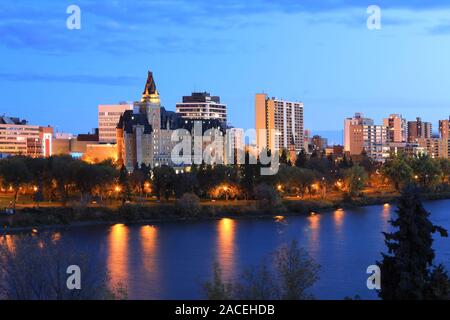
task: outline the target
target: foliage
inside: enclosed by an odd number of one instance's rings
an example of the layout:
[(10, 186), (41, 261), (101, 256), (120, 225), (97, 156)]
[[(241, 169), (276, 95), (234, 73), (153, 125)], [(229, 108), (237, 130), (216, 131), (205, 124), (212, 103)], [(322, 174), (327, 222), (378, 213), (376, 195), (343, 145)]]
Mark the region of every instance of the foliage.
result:
[(175, 206), (176, 211), (181, 215), (187, 216), (191, 216), (196, 217), (200, 215), (201, 210), (200, 201), (199, 197), (192, 193), (185, 193), (181, 198), (176, 201)]
[[(77, 251), (70, 245), (62, 243), (56, 238), (48, 233), (40, 236), (18, 235), (13, 238), (0, 239), (0, 298), (15, 300), (75, 300), (98, 299), (120, 299), (126, 297), (124, 289), (120, 285), (109, 287), (110, 276), (101, 270), (101, 266), (96, 266), (90, 262), (87, 256)], [(82, 275), (82, 290), (69, 290), (66, 285), (67, 277), (67, 266), (76, 265), (80, 267)]]
[(222, 300), (226, 299), (243, 300), (304, 300), (314, 298), (308, 291), (318, 279), (318, 271), (320, 266), (315, 263), (303, 249), (299, 248), (297, 242), (293, 241), (290, 245), (283, 246), (273, 253), (272, 258), (273, 264), (268, 264), (265, 258), (259, 265), (248, 268), (243, 272), (238, 281), (230, 282), (224, 281), (221, 270), (218, 264), (214, 264), (212, 281), (206, 282), (203, 287), (208, 299), (213, 300)]
[(424, 209), (416, 191), (412, 189), (404, 190), (400, 200), (397, 212), (398, 217), (389, 223), (396, 229), (391, 233), (384, 233), (388, 254), (382, 254), (383, 260), (377, 263), (382, 271), (380, 297), (385, 300), (413, 300), (436, 299), (448, 299), (449, 279), (442, 266), (434, 267), (433, 262), (436, 254), (432, 248), (433, 240), (433, 234), (437, 232), (442, 236), (447, 237), (447, 231), (431, 223), (429, 219), (430, 214)]

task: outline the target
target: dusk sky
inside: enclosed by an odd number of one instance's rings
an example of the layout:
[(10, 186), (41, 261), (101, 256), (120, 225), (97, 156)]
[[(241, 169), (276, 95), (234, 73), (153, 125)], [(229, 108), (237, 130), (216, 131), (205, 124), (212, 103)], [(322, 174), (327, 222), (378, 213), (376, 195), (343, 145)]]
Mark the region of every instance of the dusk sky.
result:
[[(281, 98), (304, 101), (305, 105), (305, 127), (313, 130), (342, 130), (344, 119), (359, 111), (381, 123), (382, 118), (392, 113), (401, 113), (410, 120), (420, 115), (425, 121), (432, 121), (436, 132), (437, 121), (450, 116), (450, 1), (387, 0), (383, 1), (330, 0), (179, 0), (49, 1), (3, 0), (0, 4), (0, 63), (1, 113), (26, 119), (34, 124), (51, 125), (62, 131), (75, 133), (86, 132), (97, 126), (97, 105), (139, 100), (149, 70), (153, 70), (163, 106), (174, 111), (176, 102), (192, 91), (207, 91), (214, 95), (219, 95), (228, 106), (230, 124), (248, 129), (254, 126), (254, 93), (262, 92)], [(367, 7), (373, 3), (382, 8), (382, 30), (367, 30)], [(67, 30), (67, 7), (73, 3), (81, 7), (81, 30)]]

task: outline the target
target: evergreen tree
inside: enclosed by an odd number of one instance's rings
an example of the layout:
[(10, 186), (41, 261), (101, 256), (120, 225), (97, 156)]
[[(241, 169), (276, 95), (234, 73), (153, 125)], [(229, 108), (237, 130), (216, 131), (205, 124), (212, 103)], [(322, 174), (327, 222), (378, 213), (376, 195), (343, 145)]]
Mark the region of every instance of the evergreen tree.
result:
[(397, 211), (398, 217), (389, 223), (397, 230), (392, 233), (384, 233), (388, 254), (382, 254), (383, 258), (378, 264), (381, 270), (381, 289), (378, 295), (384, 300), (406, 300), (443, 299), (448, 298), (449, 280), (442, 266), (434, 267), (433, 262), (436, 254), (432, 248), (433, 239), (432, 234), (437, 232), (444, 237), (448, 236), (447, 231), (440, 227), (433, 225), (429, 219), (430, 214), (424, 209), (416, 191), (410, 188), (402, 193)]
[(306, 168), (306, 167), (308, 163), (308, 156), (304, 148), (302, 148), (302, 149), (299, 153), (297, 157), (295, 165), (298, 167), (302, 168)]

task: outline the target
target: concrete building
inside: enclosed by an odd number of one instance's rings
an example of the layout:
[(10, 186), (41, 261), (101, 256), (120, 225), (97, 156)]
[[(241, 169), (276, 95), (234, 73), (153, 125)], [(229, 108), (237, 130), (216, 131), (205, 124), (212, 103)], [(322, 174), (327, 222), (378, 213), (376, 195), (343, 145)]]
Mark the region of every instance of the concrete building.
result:
[[(300, 152), (304, 147), (304, 104), (301, 102), (292, 102), (269, 97), (265, 94), (256, 94), (255, 99), (255, 126), (257, 137), (257, 146), (259, 150), (266, 148), (272, 150), (280, 151), (283, 149), (288, 151), (293, 145), (296, 153)], [(261, 134), (263, 132), (266, 134)]]
[(450, 116), (448, 120), (440, 120), (439, 123), (439, 130), (440, 138), (442, 141), (441, 152), (443, 157), (448, 159), (449, 157), (450, 159)]
[(116, 143), (116, 129), (118, 124), (121, 117), (125, 111), (133, 109), (133, 103), (122, 103), (115, 105), (98, 105), (98, 117), (99, 139), (99, 143)]
[(53, 127), (44, 127), (33, 125), (29, 125), (27, 121), (16, 118), (2, 116), (0, 119), (0, 153), (8, 155), (23, 155), (33, 157), (48, 157), (52, 155), (52, 147)]
[(423, 122), (421, 118), (417, 116), (416, 121), (412, 121), (408, 122), (408, 139), (407, 139), (409, 143), (413, 143), (418, 142), (419, 139), (428, 139), (432, 138), (432, 124), (428, 122)]
[(208, 120), (213, 119), (217, 119), (221, 121), (226, 124), (227, 122), (227, 105), (220, 103), (220, 97), (216, 96), (212, 96), (207, 92), (195, 92), (188, 96), (184, 96), (182, 100), (183, 102), (176, 104), (176, 112), (183, 118), (187, 119)]
[(408, 132), (407, 120), (402, 117), (402, 115), (396, 114), (391, 114), (389, 117), (383, 120), (383, 126), (387, 127), (388, 133), (388, 137), (387, 135), (388, 142), (399, 143), (403, 142), (407, 142), (407, 130)]
[(373, 120), (368, 118), (364, 118), (363, 114), (357, 112), (354, 117), (346, 119), (344, 125), (344, 150), (351, 156), (360, 156), (364, 150), (373, 160), (382, 162), (389, 157), (389, 146), (387, 145), (388, 137), (388, 128), (380, 125), (375, 125)]

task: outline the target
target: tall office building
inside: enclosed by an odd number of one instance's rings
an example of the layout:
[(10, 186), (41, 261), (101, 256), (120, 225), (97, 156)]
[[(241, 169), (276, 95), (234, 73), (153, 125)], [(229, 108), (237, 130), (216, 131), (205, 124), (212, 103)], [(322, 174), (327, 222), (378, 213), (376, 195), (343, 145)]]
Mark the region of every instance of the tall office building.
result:
[(0, 153), (10, 155), (23, 155), (33, 157), (48, 157), (52, 155), (52, 144), (53, 128), (49, 127), (44, 127), (33, 125), (29, 125), (27, 121), (16, 118), (2, 116), (0, 119)]
[(401, 115), (397, 114), (391, 114), (388, 118), (384, 119), (383, 124), (387, 128), (388, 132), (388, 142), (392, 142), (397, 143), (407, 142), (407, 121)]
[(412, 121), (408, 122), (408, 142), (411, 143), (417, 143), (419, 139), (428, 139), (432, 138), (432, 124), (428, 122), (423, 122), (421, 118), (417, 116), (416, 121)]
[[(301, 102), (292, 102), (269, 97), (265, 94), (256, 94), (255, 99), (255, 116), (256, 114), (255, 125), (258, 151), (264, 148), (277, 151), (294, 149), (298, 154), (304, 147), (304, 104)], [(260, 134), (262, 132), (266, 133), (264, 135)]]
[(191, 119), (202, 119), (204, 120), (217, 119), (227, 124), (227, 106), (220, 101), (220, 97), (216, 96), (212, 96), (207, 92), (197, 93), (199, 92), (195, 92), (188, 96), (183, 96), (183, 102), (176, 105), (176, 112), (181, 115), (182, 118)]
[(124, 113), (125, 111), (133, 109), (133, 104), (127, 103), (122, 103), (115, 105), (98, 105), (98, 117), (99, 139), (99, 143), (116, 143), (116, 128), (119, 122), (120, 118)]
[(364, 118), (362, 113), (358, 113), (352, 118), (345, 119), (344, 130), (344, 151), (354, 156), (360, 156), (364, 150), (373, 160), (383, 162), (389, 155), (389, 146), (387, 145), (388, 137), (388, 128), (385, 126), (375, 125), (373, 120), (368, 118)]

